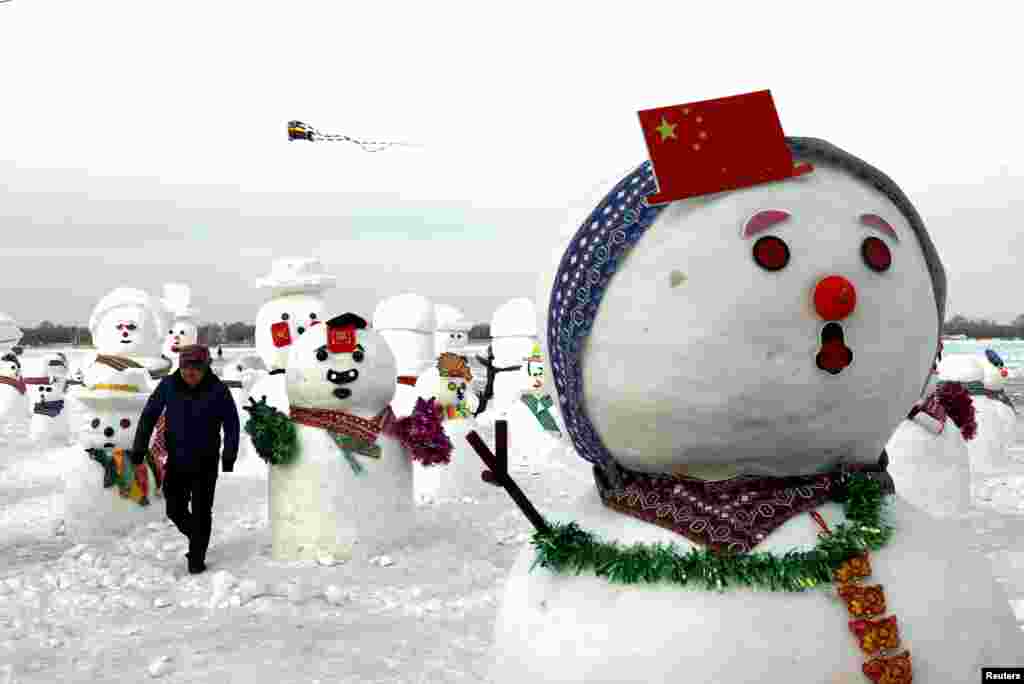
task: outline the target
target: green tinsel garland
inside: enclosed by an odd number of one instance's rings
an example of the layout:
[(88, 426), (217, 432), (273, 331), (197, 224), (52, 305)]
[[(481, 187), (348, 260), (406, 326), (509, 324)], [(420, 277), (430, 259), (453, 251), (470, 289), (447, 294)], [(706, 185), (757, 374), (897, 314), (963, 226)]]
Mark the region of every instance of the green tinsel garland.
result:
[(822, 533), (815, 548), (810, 551), (792, 551), (780, 556), (764, 552), (740, 554), (693, 549), (681, 554), (674, 544), (635, 544), (624, 547), (614, 542), (603, 542), (574, 523), (551, 525), (550, 532), (534, 532), (532, 543), (537, 549), (537, 557), (530, 570), (539, 565), (560, 573), (575, 570), (578, 575), (588, 569), (614, 583), (627, 584), (667, 582), (685, 586), (700, 583), (707, 589), (724, 591), (727, 586), (744, 586), (775, 591), (802, 591), (833, 582), (833, 572), (844, 562), (869, 550), (878, 550), (890, 540), (894, 528), (882, 520), (883, 495), (879, 483), (860, 475), (852, 475), (847, 485), (848, 496), (845, 502), (846, 522), (837, 526), (829, 533)]
[(242, 407), (250, 413), (250, 419), (246, 422), (244, 430), (251, 438), (258, 455), (264, 460), (273, 465), (286, 465), (295, 461), (298, 454), (297, 432), (294, 424), (289, 417), (267, 404), (265, 396), (258, 402), (250, 397), (251, 406)]

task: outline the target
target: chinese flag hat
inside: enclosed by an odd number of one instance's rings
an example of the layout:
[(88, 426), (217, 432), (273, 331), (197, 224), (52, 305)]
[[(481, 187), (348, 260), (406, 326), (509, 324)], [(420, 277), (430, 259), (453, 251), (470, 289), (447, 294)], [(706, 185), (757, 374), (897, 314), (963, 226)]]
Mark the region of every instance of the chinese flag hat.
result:
[(681, 105), (645, 110), (638, 113), (659, 190), (646, 198), (653, 205), (795, 177), (812, 171), (813, 167), (806, 163), (795, 163), (785, 138), (770, 91), (762, 91)]

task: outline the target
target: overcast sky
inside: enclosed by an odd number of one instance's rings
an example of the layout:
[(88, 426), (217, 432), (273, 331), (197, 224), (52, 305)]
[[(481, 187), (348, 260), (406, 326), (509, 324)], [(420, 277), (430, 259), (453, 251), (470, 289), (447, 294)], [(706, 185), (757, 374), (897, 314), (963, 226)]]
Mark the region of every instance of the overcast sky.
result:
[[(371, 314), (378, 300), (410, 289), (484, 322), (505, 299), (534, 295), (538, 264), (548, 262), (552, 244), (592, 185), (647, 158), (636, 111), (771, 88), (786, 134), (824, 137), (881, 168), (903, 187), (924, 216), (950, 277), (949, 312), (1008, 320), (1024, 311), (1019, 263), (1024, 253), (1024, 147), (1019, 28), (996, 4), (930, 4), (924, 13), (909, 3), (745, 3), (634, 3), (620, 2), (598, 11), (581, 2), (390, 2), (187, 0), (156, 3), (133, 0), (15, 0), (0, 5), (0, 309), (27, 326), (46, 320), (85, 323), (97, 300), (115, 286), (134, 286), (158, 293), (164, 281), (190, 282), (203, 320), (253, 320), (262, 296), (250, 282), (269, 271), (272, 256), (320, 255), (341, 281), (328, 308)], [(413, 141), (424, 146), (367, 153), (352, 145), (287, 142), (286, 122), (295, 117), (325, 131), (370, 139)]]

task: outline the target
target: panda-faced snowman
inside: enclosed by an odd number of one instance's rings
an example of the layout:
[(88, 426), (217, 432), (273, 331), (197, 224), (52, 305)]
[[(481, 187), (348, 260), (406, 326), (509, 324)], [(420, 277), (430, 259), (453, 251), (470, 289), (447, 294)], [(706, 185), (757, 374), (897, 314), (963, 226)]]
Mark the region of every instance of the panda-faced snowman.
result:
[[(547, 293), (540, 321), (561, 412), (577, 453), (594, 466), (595, 488), (556, 520), (576, 522), (599, 539), (620, 544), (672, 544), (681, 554), (696, 548), (783, 554), (816, 546), (821, 529), (811, 510), (831, 529), (847, 520), (844, 507), (823, 494), (840, 466), (875, 468), (889, 435), (919, 396), (936, 348), (945, 300), (945, 275), (921, 219), (902, 191), (883, 173), (823, 140), (790, 138), (784, 144), (792, 158), (774, 167), (795, 176), (659, 204), (649, 199), (673, 185), (646, 162), (616, 185), (581, 224), (541, 282)], [(741, 583), (717, 591), (667, 582), (617, 585), (591, 571), (563, 574), (534, 565), (536, 549), (526, 547), (511, 572), (496, 624), (494, 682), (809, 682), (862, 681), (867, 659), (851, 634), (851, 615), (835, 591), (777, 592)], [(885, 497), (895, 536), (871, 557), (870, 584), (883, 585), (888, 613), (895, 614), (918, 682), (968, 681), (986, 662), (1013, 662), (1024, 649), (1004, 595), (986, 562), (967, 551), (969, 541), (959, 529), (943, 524), (896, 497)]]
[(269, 480), (272, 553), (276, 559), (346, 558), (388, 544), (398, 536), (408, 535), (413, 509), (412, 460), (400, 441), (389, 431), (395, 418), (389, 406), (395, 391), (395, 359), (385, 339), (356, 314), (346, 314), (312, 326), (291, 348), (286, 376), (290, 418), (296, 423), (298, 451), (293, 463), (271, 466)]

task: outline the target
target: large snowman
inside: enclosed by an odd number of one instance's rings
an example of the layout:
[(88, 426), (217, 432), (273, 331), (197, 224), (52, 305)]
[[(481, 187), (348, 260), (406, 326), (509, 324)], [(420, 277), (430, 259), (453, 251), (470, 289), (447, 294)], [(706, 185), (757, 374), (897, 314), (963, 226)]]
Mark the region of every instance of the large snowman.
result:
[(267, 368), (267, 373), (249, 371), (244, 381), (249, 395), (258, 400), (265, 395), (269, 405), (287, 414), (288, 404), (285, 375), (291, 347), (317, 322), (321, 320), (324, 308), (324, 293), (335, 287), (337, 278), (327, 273), (321, 261), (315, 258), (287, 258), (274, 261), (269, 275), (256, 281), (256, 287), (268, 293), (268, 298), (256, 314), (255, 339), (257, 351)]
[[(428, 372), (436, 362), (435, 340), (436, 316), (434, 307), (428, 299), (415, 293), (405, 293), (382, 300), (375, 309), (372, 326), (387, 342), (395, 357), (397, 366), (397, 386), (392, 408), (397, 416), (407, 416), (412, 412), (418, 398), (422, 396), (416, 386), (420, 376)], [(432, 396), (432, 392), (428, 390), (425, 395)]]
[(103, 367), (93, 370), (93, 384), (69, 390), (68, 398), (81, 404), (77, 413), (81, 420), (77, 430), (77, 443), (67, 450), (66, 467), (63, 473), (63, 505), (60, 513), (66, 534), (78, 538), (102, 536), (123, 531), (137, 525), (162, 519), (163, 507), (159, 488), (162, 478), (162, 469), (152, 462), (136, 466), (132, 465), (130, 452), (139, 418), (148, 398), (149, 374), (142, 368), (118, 369)]
[(164, 295), (161, 302), (165, 309), (171, 322), (163, 338), (162, 355), (171, 362), (171, 373), (179, 368), (179, 348), (198, 343), (198, 324), (196, 318), (198, 310), (192, 306), (191, 297), (191, 289), (187, 284), (173, 283), (166, 283), (164, 287)]
[(71, 437), (68, 413), (65, 409), (65, 395), (67, 387), (68, 370), (66, 357), (60, 353), (53, 353), (26, 360), (26, 375), (24, 379), (32, 415), (29, 428), (30, 439), (36, 443), (61, 443), (66, 445)]
[(94, 309), (89, 319), (89, 328), (97, 353), (86, 357), (82, 364), (84, 384), (95, 385), (99, 377), (105, 377), (107, 369), (143, 368), (150, 374), (151, 380), (148, 387), (153, 388), (157, 381), (170, 372), (171, 362), (161, 355), (162, 335), (166, 325), (161, 305), (143, 290), (130, 288), (117, 288), (103, 297)]
[(270, 466), (270, 516), (273, 557), (282, 560), (350, 558), (361, 551), (372, 552), (411, 532), (413, 520), (413, 462), (402, 443), (392, 432), (397, 420), (389, 407), (395, 392), (396, 359), (382, 335), (368, 327), (362, 317), (349, 313), (314, 326), (293, 344), (288, 361), (287, 381), (290, 415), (297, 428), (297, 450), (294, 462)]
[(959, 382), (968, 389), (974, 405), (977, 427), (976, 437), (967, 443), (972, 475), (978, 476), (1004, 471), (1012, 466), (1009, 449), (1016, 437), (1016, 412), (1006, 395), (1005, 389), (1008, 373), (1000, 356), (994, 350), (988, 349), (984, 355), (970, 354), (950, 354), (943, 358), (939, 365), (938, 374), (942, 381)]
[[(566, 428), (579, 454), (593, 465), (596, 489), (551, 522), (575, 521), (584, 533), (621, 546), (601, 551), (601, 570), (623, 581), (596, 576), (584, 537), (566, 538), (546, 558), (567, 564), (531, 568), (538, 549), (526, 547), (510, 572), (496, 624), (494, 682), (731, 682), (909, 682), (904, 647), (911, 654), (915, 681), (928, 684), (972, 681), (984, 665), (1020, 663), (1024, 649), (1005, 596), (983, 557), (970, 553), (964, 534), (895, 497), (883, 497), (895, 533), (866, 563), (850, 560), (836, 572), (838, 586), (819, 576), (817, 591), (773, 591), (767, 588), (775, 568), (792, 567), (785, 553), (815, 548), (824, 528), (877, 541), (867, 492), (887, 481), (883, 473), (856, 473), (875, 468), (891, 432), (919, 397), (935, 352), (945, 301), (944, 271), (918, 213), (891, 178), (822, 139), (784, 138), (773, 106), (763, 93), (656, 111), (661, 117), (641, 116), (653, 162), (642, 164), (615, 185), (582, 223), (543, 280), (545, 343)], [(877, 611), (897, 616), (900, 647), (874, 659), (876, 645), (893, 646), (892, 622), (872, 622)], [(671, 143), (684, 160), (678, 168), (654, 169)], [(829, 500), (856, 491), (862, 511)], [(735, 108), (753, 98), (769, 122)], [(803, 565), (789, 587), (810, 585), (810, 570)], [(635, 544), (674, 543), (677, 554), (669, 564), (663, 548)], [(747, 551), (772, 555), (759, 564), (743, 565)], [(668, 578), (646, 584), (644, 576)]]

